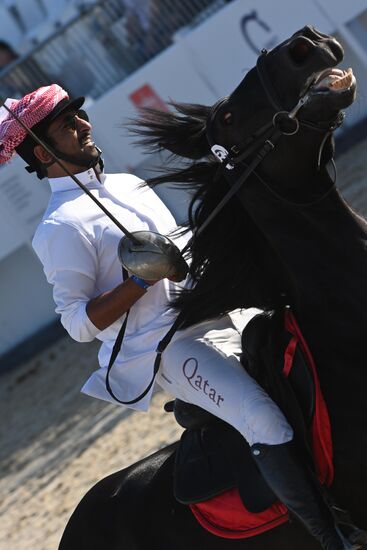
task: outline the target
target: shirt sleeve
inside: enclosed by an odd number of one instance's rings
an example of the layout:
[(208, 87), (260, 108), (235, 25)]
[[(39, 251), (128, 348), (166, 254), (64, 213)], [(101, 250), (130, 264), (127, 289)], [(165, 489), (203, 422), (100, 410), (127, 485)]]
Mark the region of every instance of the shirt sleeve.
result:
[(34, 249), (42, 263), (47, 280), (53, 287), (53, 297), (56, 304), (56, 313), (60, 314), (62, 324), (72, 338), (79, 342), (88, 342), (93, 340), (100, 331), (91, 321), (86, 312), (87, 303), (99, 293), (96, 288), (97, 256), (95, 248), (85, 235), (76, 228), (68, 224), (53, 222), (43, 222), (37, 231), (32, 243)]

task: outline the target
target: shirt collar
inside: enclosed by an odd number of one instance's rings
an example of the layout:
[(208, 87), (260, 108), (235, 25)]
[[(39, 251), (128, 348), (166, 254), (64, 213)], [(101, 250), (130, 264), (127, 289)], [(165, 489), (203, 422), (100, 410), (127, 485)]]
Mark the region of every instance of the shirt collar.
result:
[[(99, 176), (101, 181), (99, 181), (93, 168), (91, 168), (83, 172), (76, 174), (75, 175), (79, 181), (90, 189), (100, 188), (103, 184), (106, 177), (104, 173), (100, 173)], [(49, 178), (49, 182), (52, 192), (66, 191), (80, 189), (80, 188), (69, 175), (65, 177)]]

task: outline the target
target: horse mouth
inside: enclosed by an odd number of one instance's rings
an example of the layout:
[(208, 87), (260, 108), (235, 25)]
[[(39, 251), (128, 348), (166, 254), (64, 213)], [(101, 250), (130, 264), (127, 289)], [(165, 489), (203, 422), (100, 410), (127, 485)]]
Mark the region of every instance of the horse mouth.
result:
[(315, 81), (313, 85), (313, 89), (318, 92), (325, 91), (335, 93), (343, 93), (353, 89), (356, 84), (356, 80), (351, 67), (346, 70), (335, 68), (330, 68), (325, 70), (318, 74)]

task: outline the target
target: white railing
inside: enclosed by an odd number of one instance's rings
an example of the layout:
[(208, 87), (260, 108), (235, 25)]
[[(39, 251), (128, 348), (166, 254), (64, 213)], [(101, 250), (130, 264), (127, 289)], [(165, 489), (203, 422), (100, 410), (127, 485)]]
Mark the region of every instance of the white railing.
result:
[(87, 7), (65, 27), (59, 29), (49, 38), (37, 46), (30, 52), (14, 61), (0, 72), (0, 98), (11, 97), (19, 97), (40, 86), (55, 82), (67, 89), (72, 96), (84, 95), (96, 99), (166, 48), (185, 30), (196, 27), (226, 4), (229, 0), (162, 0), (155, 2), (148, 2), (144, 0), (101, 0)]

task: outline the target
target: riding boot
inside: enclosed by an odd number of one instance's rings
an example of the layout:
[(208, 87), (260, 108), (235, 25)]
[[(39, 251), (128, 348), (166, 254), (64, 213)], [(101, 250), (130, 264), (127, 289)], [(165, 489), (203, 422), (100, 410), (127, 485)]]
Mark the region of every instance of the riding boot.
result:
[(341, 550), (350, 549), (351, 545), (341, 537), (336, 529), (334, 518), (323, 498), (317, 481), (302, 463), (296, 452), (293, 441), (277, 445), (255, 444), (251, 447), (252, 455), (262, 475), (269, 486), (279, 499), (305, 526), (308, 530), (320, 543), (323, 550)]

